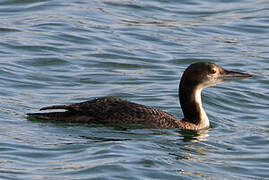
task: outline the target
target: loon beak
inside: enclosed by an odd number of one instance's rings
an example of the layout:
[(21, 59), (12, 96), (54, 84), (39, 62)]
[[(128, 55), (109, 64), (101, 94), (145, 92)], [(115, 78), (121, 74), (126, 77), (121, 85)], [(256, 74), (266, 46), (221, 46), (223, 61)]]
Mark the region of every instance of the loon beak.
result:
[(252, 78), (253, 76), (249, 74), (238, 72), (225, 70), (223, 69), (224, 71), (221, 73), (220, 78), (225, 81), (238, 80), (249, 78)]

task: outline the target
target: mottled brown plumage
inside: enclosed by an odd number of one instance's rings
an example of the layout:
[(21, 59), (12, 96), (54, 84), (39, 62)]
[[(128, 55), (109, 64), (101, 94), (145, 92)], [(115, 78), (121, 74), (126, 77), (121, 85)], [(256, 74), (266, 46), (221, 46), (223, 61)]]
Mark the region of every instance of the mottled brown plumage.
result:
[(184, 117), (182, 120), (178, 120), (174, 117), (166, 112), (142, 105), (117, 98), (111, 97), (106, 97), (98, 98), (88, 101), (74, 104), (50, 106), (39, 109), (41, 110), (62, 109), (67, 110), (63, 112), (33, 113), (27, 114), (31, 117), (48, 120), (54, 120), (63, 122), (78, 123), (90, 123), (113, 124), (141, 124), (147, 126), (162, 128), (175, 128), (196, 130), (209, 127), (209, 121), (202, 107), (201, 98), (201, 89), (229, 80), (233, 80), (246, 78), (250, 78), (251, 75), (224, 70), (219, 66), (213, 63), (205, 62), (198, 62), (190, 65), (183, 74), (179, 88), (179, 94), (181, 107), (183, 111)]
[(59, 109), (63, 109), (68, 110), (64, 112), (36, 113), (30, 113), (27, 115), (40, 119), (54, 120), (63, 122), (80, 123), (91, 123), (114, 124), (120, 123), (137, 124), (144, 124), (148, 126), (154, 127), (167, 128), (181, 128), (185, 124), (176, 119), (171, 115), (165, 112), (152, 108), (142, 105), (117, 98), (113, 97), (101, 97), (103, 98), (98, 98), (88, 101), (74, 104), (66, 105), (62, 105), (50, 106), (42, 108), (40, 110)]

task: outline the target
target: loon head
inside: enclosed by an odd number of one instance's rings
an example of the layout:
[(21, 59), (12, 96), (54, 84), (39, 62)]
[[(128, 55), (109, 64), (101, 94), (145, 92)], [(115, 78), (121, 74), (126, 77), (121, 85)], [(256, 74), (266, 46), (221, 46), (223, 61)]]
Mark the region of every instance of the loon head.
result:
[(227, 81), (234, 80), (238, 80), (252, 77), (251, 75), (244, 73), (229, 71), (224, 69), (218, 65), (210, 62), (197, 62), (199, 63), (194, 63), (189, 66), (185, 71), (182, 77), (181, 81), (180, 86), (187, 86), (194, 87), (198, 89), (202, 89)]
[(202, 89), (227, 81), (234, 80), (238, 80), (252, 77), (251, 75), (244, 73), (237, 72), (231, 71), (226, 70), (216, 64), (209, 62), (197, 62), (199, 63), (194, 63), (189, 66), (184, 72), (180, 82), (179, 89), (179, 97), (181, 106), (184, 116), (184, 120), (191, 122), (198, 125), (198, 124), (202, 127), (209, 127), (209, 121), (207, 116), (205, 112), (202, 107), (201, 97), (201, 93)]

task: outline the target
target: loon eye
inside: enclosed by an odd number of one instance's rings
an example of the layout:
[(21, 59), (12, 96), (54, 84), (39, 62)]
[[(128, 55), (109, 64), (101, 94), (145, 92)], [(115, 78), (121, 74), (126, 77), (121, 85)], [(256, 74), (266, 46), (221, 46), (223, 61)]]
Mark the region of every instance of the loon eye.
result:
[(211, 69), (210, 72), (210, 74), (215, 74), (216, 73), (216, 69)]

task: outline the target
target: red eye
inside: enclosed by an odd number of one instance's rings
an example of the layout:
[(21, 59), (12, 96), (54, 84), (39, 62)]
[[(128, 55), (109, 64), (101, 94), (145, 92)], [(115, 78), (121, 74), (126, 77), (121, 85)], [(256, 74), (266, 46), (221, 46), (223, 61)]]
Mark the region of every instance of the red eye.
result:
[(215, 69), (211, 69), (210, 72), (211, 74), (215, 74), (216, 72), (216, 70)]

